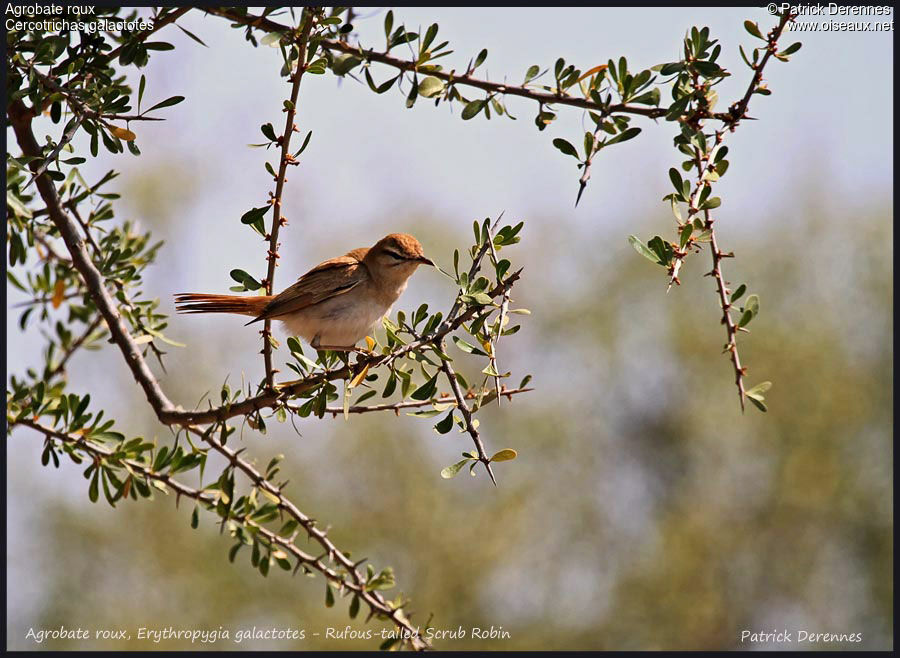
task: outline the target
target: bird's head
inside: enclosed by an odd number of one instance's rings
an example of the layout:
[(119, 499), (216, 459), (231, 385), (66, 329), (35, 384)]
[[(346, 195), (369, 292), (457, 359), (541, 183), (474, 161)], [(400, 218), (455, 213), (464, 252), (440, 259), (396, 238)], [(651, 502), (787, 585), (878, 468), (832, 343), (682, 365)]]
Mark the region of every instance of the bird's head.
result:
[(396, 233), (388, 235), (377, 242), (366, 254), (364, 261), (373, 273), (380, 278), (403, 280), (408, 279), (419, 265), (424, 264), (434, 266), (433, 262), (425, 256), (421, 245), (416, 238), (409, 234)]

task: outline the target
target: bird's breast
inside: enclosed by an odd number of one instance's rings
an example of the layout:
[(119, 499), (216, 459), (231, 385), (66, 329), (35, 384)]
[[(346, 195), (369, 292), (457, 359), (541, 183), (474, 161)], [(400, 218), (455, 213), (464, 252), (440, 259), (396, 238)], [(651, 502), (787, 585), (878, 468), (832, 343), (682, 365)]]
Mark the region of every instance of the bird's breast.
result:
[(389, 312), (396, 297), (391, 301), (369, 294), (356, 294), (356, 289), (347, 293), (280, 317), (289, 334), (302, 336), (307, 342), (312, 342), (318, 335), (318, 343), (323, 345), (348, 346), (354, 345), (369, 333), (373, 325)]

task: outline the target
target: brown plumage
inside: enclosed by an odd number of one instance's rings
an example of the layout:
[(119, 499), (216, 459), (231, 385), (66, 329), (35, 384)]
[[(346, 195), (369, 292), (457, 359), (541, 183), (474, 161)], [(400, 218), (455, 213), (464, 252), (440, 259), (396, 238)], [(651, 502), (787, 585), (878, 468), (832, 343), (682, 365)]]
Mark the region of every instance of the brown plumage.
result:
[(315, 346), (336, 341), (338, 345), (347, 347), (362, 338), (374, 322), (386, 313), (402, 292), (408, 279), (419, 264), (433, 264), (424, 254), (418, 241), (409, 234), (390, 234), (370, 248), (357, 248), (342, 256), (324, 261), (300, 277), (296, 283), (276, 296), (249, 296), (185, 293), (176, 295), (176, 308), (179, 313), (226, 313), (246, 315), (255, 318), (248, 324), (268, 319), (282, 320), (294, 335), (300, 335)]

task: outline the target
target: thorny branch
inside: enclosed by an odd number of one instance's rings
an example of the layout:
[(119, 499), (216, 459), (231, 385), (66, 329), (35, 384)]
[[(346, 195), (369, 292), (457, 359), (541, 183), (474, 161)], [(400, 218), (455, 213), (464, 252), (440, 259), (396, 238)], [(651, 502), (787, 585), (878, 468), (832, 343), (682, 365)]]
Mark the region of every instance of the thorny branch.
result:
[[(348, 407), (346, 412), (357, 414), (384, 411), (393, 411), (397, 413), (403, 409), (421, 408), (435, 404), (445, 404), (451, 401), (450, 394), (442, 393), (439, 397), (421, 401), (408, 400), (400, 402), (369, 405), (357, 405)], [(511, 389), (501, 388), (499, 395), (510, 399), (514, 395), (531, 391), (535, 389), (525, 387)], [(341, 407), (325, 407), (325, 413), (334, 417), (343, 414), (345, 410)], [(481, 405), (492, 402), (497, 393), (492, 392), (484, 396)], [(464, 400), (475, 400), (479, 397), (475, 392), (469, 391), (464, 394)], [(287, 404), (286, 406), (289, 410), (296, 411), (300, 409), (295, 405)], [(456, 404), (454, 400), (452, 404)]]
[[(278, 508), (295, 520), (326, 551), (324, 556), (316, 557), (298, 548), (293, 537), (285, 538), (246, 516), (229, 516), (230, 519), (253, 528), (271, 544), (279, 546), (293, 555), (298, 561), (298, 566), (302, 564), (316, 570), (341, 589), (345, 588), (357, 594), (369, 607), (372, 612), (390, 618), (397, 627), (408, 633), (411, 647), (418, 650), (430, 648), (399, 608), (395, 609), (379, 592), (367, 590), (365, 581), (352, 561), (331, 542), (326, 533), (318, 528), (315, 521), (305, 515), (291, 503), (282, 497), (281, 492), (265, 479), (250, 465), (231, 450), (201, 433), (206, 441), (246, 475), (253, 485), (267, 492), (278, 500)], [(16, 423), (42, 433), (46, 437), (67, 444), (75, 445), (95, 458), (123, 465), (131, 472), (140, 474), (145, 478), (163, 483), (179, 495), (213, 506), (219, 501), (216, 495), (188, 486), (164, 473), (156, 472), (147, 464), (131, 459), (123, 459), (110, 452), (92, 444), (83, 437), (75, 437), (28, 419), (23, 419)], [(348, 573), (349, 579), (330, 566), (322, 559), (326, 556)]]
[(103, 322), (103, 317), (98, 315), (88, 326), (79, 337), (72, 341), (55, 367), (47, 374), (46, 379), (49, 380), (64, 372), (67, 364), (72, 355), (93, 336)]
[[(733, 254), (720, 251), (714, 226), (714, 220), (710, 215), (709, 210), (704, 210), (704, 228), (710, 233), (710, 250), (713, 266), (709, 275), (715, 279), (718, 296), (722, 314), (722, 322), (726, 328), (727, 338), (726, 349), (729, 353), (735, 374), (735, 383), (738, 390), (742, 413), (745, 408), (745, 388), (743, 380), (747, 370), (741, 363), (737, 343), (737, 335), (740, 329), (731, 316), (731, 304), (728, 297), (729, 291), (722, 267), (723, 259)], [(730, 109), (731, 119), (726, 122), (726, 126), (732, 133), (741, 119), (745, 118), (750, 98), (761, 82), (764, 68), (772, 55), (777, 51), (778, 41), (788, 23), (792, 21), (795, 15), (789, 12), (784, 12), (778, 23), (767, 35), (768, 46), (765, 55), (755, 67), (754, 74), (742, 99)], [(703, 181), (705, 170), (699, 157), (696, 163), (699, 179)], [(723, 131), (717, 131), (715, 143), (719, 147), (723, 140)], [(711, 163), (712, 158), (708, 158), (708, 167)], [(706, 186), (711, 184), (706, 180)]]
[[(357, 591), (373, 612), (390, 618), (397, 627), (410, 634), (408, 641), (414, 649), (428, 648), (428, 643), (417, 635), (400, 608), (395, 609), (377, 592), (370, 592), (363, 589), (364, 580), (348, 557), (335, 546), (323, 531), (316, 529), (314, 521), (302, 513), (295, 505), (284, 498), (279, 489), (258, 473), (252, 465), (217, 440), (211, 431), (193, 427), (194, 421), (187, 421), (165, 394), (148, 366), (105, 285), (103, 277), (88, 255), (76, 223), (63, 208), (55, 186), (45, 173), (35, 179), (38, 191), (71, 256), (71, 262), (78, 271), (110, 332), (112, 340), (120, 349), (134, 377), (160, 421), (167, 424), (179, 424), (201, 437), (211, 447), (224, 456), (257, 486), (276, 496), (279, 501), (278, 506), (298, 522), (325, 550), (329, 558), (336, 560), (348, 573), (352, 582), (343, 581), (345, 585)], [(34, 114), (18, 99), (8, 106), (8, 115), (20, 147), (26, 156), (38, 156), (41, 151), (32, 131), (31, 122)], [(270, 541), (279, 544), (298, 558), (306, 560), (308, 556), (291, 544), (264, 528), (259, 530)], [(341, 577), (318, 558), (308, 563), (330, 579)], [(32, 171), (38, 166), (36, 161), (31, 161)], [(21, 424), (28, 425), (32, 421), (22, 420)], [(228, 414), (223, 420), (238, 414)], [(220, 419), (213, 417), (207, 423)]]
[[(278, 236), (281, 225), (287, 223), (282, 214), (282, 198), (288, 164), (297, 164), (290, 153), (290, 144), (292, 135), (297, 129), (294, 123), (296, 108), (301, 80), (307, 68), (307, 46), (312, 28), (315, 23), (317, 8), (304, 9), (302, 16), (302, 28), (296, 44), (298, 50), (297, 65), (290, 77), (292, 83), (290, 104), (285, 106), (286, 112), (285, 128), (280, 138), (281, 148), (281, 155), (275, 191), (272, 197), (273, 213), (272, 227), (268, 236), (269, 244), (267, 255), (267, 276), (263, 283), (266, 295), (273, 294), (275, 270), (278, 257)], [(266, 319), (262, 331), (264, 344), (263, 349), (267, 388), (272, 389), (274, 385), (274, 372), (272, 364), (271, 320)]]
[[(476, 447), (479, 462), (483, 463), (491, 479), (492, 483), (496, 486), (497, 483), (490, 464), (490, 460), (486, 453), (478, 431), (473, 420), (472, 413), (467, 404), (455, 373), (449, 362), (442, 360), (441, 367), (449, 382), (452, 390), (457, 402), (457, 406), (463, 416), (467, 431), (470, 435)], [(442, 340), (441, 348), (443, 351), (444, 345)]]
[[(138, 43), (144, 41), (161, 28), (173, 23), (193, 8), (191, 7), (174, 8), (170, 13), (160, 16), (154, 17), (152, 27), (148, 30), (138, 32), (131, 41), (131, 43)], [(125, 43), (115, 48), (105, 55), (106, 61), (112, 61), (121, 54), (126, 45)], [(69, 84), (73, 85), (83, 78), (83, 74), (79, 73), (70, 80)]]
[[(668, 112), (667, 108), (662, 108), (623, 104), (602, 105), (591, 99), (560, 93), (540, 91), (524, 85), (510, 85), (476, 78), (468, 74), (458, 75), (453, 71), (448, 72), (429, 68), (428, 74), (444, 81), (445, 83), (473, 87), (494, 94), (518, 96), (532, 100), (542, 104), (556, 104), (570, 106), (597, 112), (604, 111), (610, 113), (639, 115), (654, 119), (664, 117)], [(351, 44), (341, 40), (323, 39), (318, 43), (321, 48), (361, 57), (370, 62), (375, 62), (389, 66), (404, 72), (419, 70), (420, 65), (416, 61), (400, 59), (387, 53), (364, 48), (359, 44)], [(207, 13), (225, 18), (239, 24), (245, 25), (270, 33), (284, 33), (290, 31), (290, 27), (261, 16), (249, 14), (242, 14), (233, 9), (217, 7), (207, 7), (202, 9)], [(699, 118), (710, 118), (722, 121), (729, 121), (732, 117), (731, 113), (702, 113)]]

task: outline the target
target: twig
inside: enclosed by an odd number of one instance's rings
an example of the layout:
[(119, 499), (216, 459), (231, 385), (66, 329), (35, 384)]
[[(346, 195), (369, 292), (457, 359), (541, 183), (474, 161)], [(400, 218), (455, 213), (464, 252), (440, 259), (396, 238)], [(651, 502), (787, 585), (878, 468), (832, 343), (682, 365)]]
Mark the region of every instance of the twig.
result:
[[(402, 409), (419, 408), (435, 404), (449, 404), (456, 406), (455, 399), (451, 400), (449, 394), (443, 392), (440, 398), (434, 398), (423, 401), (407, 401), (370, 405), (364, 405), (350, 406), (346, 412), (360, 414), (364, 413), (386, 411), (393, 411), (397, 412)], [(529, 392), (535, 389), (527, 388), (501, 389), (499, 394), (510, 399), (514, 395)], [(344, 409), (340, 407), (326, 407), (325, 413), (336, 417), (344, 413)], [(467, 391), (464, 396), (467, 401), (477, 399), (478, 395), (471, 391)], [(299, 406), (287, 404), (286, 408), (295, 412), (299, 410)], [(490, 395), (496, 395), (496, 391), (491, 391)]]
[[(267, 254), (267, 275), (264, 282), (266, 295), (272, 295), (278, 256), (278, 236), (280, 227), (283, 222), (282, 213), (282, 197), (288, 165), (294, 161), (290, 153), (290, 144), (292, 135), (296, 128), (294, 121), (299, 90), (302, 77), (307, 68), (307, 46), (312, 28), (315, 21), (315, 8), (304, 8), (301, 21), (303, 21), (300, 35), (296, 42), (298, 50), (297, 66), (290, 78), (292, 82), (290, 104), (287, 108), (285, 126), (281, 139), (281, 155), (275, 191), (272, 198), (273, 210), (272, 227), (269, 236), (269, 246)], [(274, 373), (272, 363), (271, 320), (266, 318), (262, 332), (264, 344), (263, 348), (266, 383), (268, 389), (274, 388)]]
[[(78, 271), (110, 330), (112, 338), (118, 345), (151, 406), (159, 412), (174, 410), (174, 406), (167, 398), (141, 355), (140, 350), (128, 331), (111, 295), (107, 290), (102, 276), (85, 251), (83, 242), (79, 235), (78, 226), (63, 209), (55, 185), (44, 173), (36, 179), (37, 188), (48, 210), (50, 218), (58, 229), (72, 258), (72, 263)], [(19, 145), (25, 156), (40, 157), (41, 150), (31, 129), (32, 114), (19, 99), (8, 105), (7, 111)]]
[[(153, 18), (153, 25), (149, 30), (141, 31), (135, 35), (133, 43), (139, 43), (144, 41), (161, 28), (175, 21), (193, 8), (191, 7), (181, 7), (174, 10), (161, 18), (157, 17)], [(107, 61), (111, 61), (118, 57), (127, 44), (122, 44), (109, 52), (103, 58)], [(68, 84), (73, 84), (83, 79), (85, 73), (81, 72), (73, 77)]]
[(762, 79), (763, 70), (770, 58), (777, 50), (777, 41), (781, 36), (787, 24), (795, 18), (796, 14), (786, 11), (782, 15), (778, 24), (767, 34), (768, 47), (764, 56), (755, 67), (755, 72), (742, 99), (731, 106), (726, 123), (732, 132), (741, 119), (745, 117), (749, 101)]
[[(326, 532), (318, 528), (315, 520), (307, 516), (282, 495), (281, 487), (276, 487), (264, 477), (248, 462), (240, 457), (239, 453), (230, 449), (212, 437), (214, 433), (194, 427), (186, 428), (199, 437), (228, 460), (235, 468), (239, 470), (258, 488), (268, 493), (279, 508), (295, 520), (306, 532), (308, 536), (320, 544), (330, 559), (339, 564), (351, 578), (352, 584), (338, 576), (339, 582), (358, 592), (360, 596), (369, 606), (372, 611), (385, 615), (393, 621), (395, 625), (407, 632), (415, 631), (403, 613), (401, 608), (393, 608), (379, 592), (365, 590), (365, 582), (354, 562), (329, 539)], [(428, 644), (417, 633), (409, 639), (415, 649), (428, 648)], [(317, 569), (327, 575), (325, 566), (316, 558)], [(270, 540), (277, 535), (268, 531)], [(301, 553), (293, 553), (299, 557)], [(282, 543), (285, 548), (289, 547)]]
[[(725, 117), (723, 128), (715, 132), (714, 146), (705, 154), (696, 146), (694, 161), (697, 174), (697, 182), (688, 201), (688, 213), (686, 224), (690, 224), (692, 220), (700, 211), (698, 204), (699, 195), (705, 186), (711, 186), (706, 175), (715, 168), (713, 152), (723, 144), (725, 130), (734, 131), (741, 119), (745, 117), (750, 99), (762, 80), (763, 71), (770, 58), (777, 50), (777, 43), (786, 26), (795, 16), (786, 11), (767, 36), (768, 47), (764, 56), (753, 68), (754, 72), (744, 96), (730, 107)], [(729, 292), (722, 268), (722, 260), (732, 254), (723, 253), (719, 248), (713, 220), (708, 209), (703, 209), (703, 228), (709, 233), (711, 254), (713, 266), (708, 275), (715, 279), (718, 298), (727, 335), (725, 350), (729, 352), (735, 374), (735, 383), (738, 390), (741, 410), (745, 411), (745, 389), (743, 379), (746, 373), (746, 367), (742, 366), (737, 345), (737, 335), (740, 330), (731, 316), (731, 304), (728, 297)], [(670, 279), (667, 290), (674, 284), (679, 284), (678, 273), (690, 250), (691, 240), (682, 249), (679, 243), (674, 253), (674, 258), (669, 270)], [(688, 120), (696, 131), (702, 130), (702, 115), (695, 115)], [(694, 70), (692, 83), (694, 88), (699, 88), (699, 76)]]
[[(478, 457), (478, 461), (484, 464), (492, 482), (496, 487), (497, 483), (490, 464), (490, 460), (486, 453), (478, 431), (473, 421), (472, 413), (466, 402), (454, 370), (447, 361), (441, 360), (441, 368), (447, 378), (457, 402), (457, 406), (463, 416), (467, 431), (470, 435), (476, 447)], [(441, 350), (444, 351), (444, 344), (441, 340)]]
[[(501, 388), (498, 364), (496, 355), (500, 338), (502, 335), (504, 322), (509, 303), (509, 292), (508, 290), (503, 293), (498, 321), (497, 337), (490, 340), (490, 348), (489, 361), (490, 365), (498, 375), (494, 376), (496, 396), (498, 407), (500, 404), (500, 394)], [(487, 239), (492, 262), (496, 268), (498, 261), (497, 254), (493, 242), (493, 229), (489, 229)], [(499, 217), (492, 227), (495, 228), (499, 222)], [(498, 283), (500, 283), (498, 276)]]
[(602, 127), (604, 121), (608, 115), (607, 111), (600, 109), (600, 119), (593, 133), (593, 147), (590, 155), (586, 157), (584, 164), (582, 175), (579, 180), (579, 188), (576, 199), (575, 206), (577, 206), (591, 176), (591, 168), (594, 157), (599, 150), (597, 147), (598, 139), (603, 131)]
[[(228, 516), (231, 520), (254, 527), (270, 543), (282, 547), (293, 555), (302, 563), (314, 569), (340, 588), (346, 588), (356, 593), (369, 607), (371, 611), (391, 619), (394, 624), (408, 634), (411, 646), (418, 650), (430, 648), (426, 640), (418, 634), (400, 608), (395, 609), (378, 591), (368, 591), (365, 586), (366, 582), (350, 559), (332, 543), (324, 531), (318, 530), (314, 520), (305, 515), (291, 503), (283, 498), (280, 490), (272, 485), (235, 452), (223, 446), (214, 439), (204, 439), (246, 476), (258, 488), (264, 490), (279, 501), (278, 506), (306, 530), (307, 534), (323, 547), (326, 556), (341, 567), (347, 573), (347, 577), (325, 563), (321, 557), (315, 557), (298, 548), (293, 539), (285, 538), (246, 516)], [(95, 458), (122, 465), (132, 472), (164, 484), (178, 494), (213, 507), (219, 501), (217, 496), (184, 484), (164, 473), (157, 472), (145, 463), (130, 459), (124, 459), (91, 443), (82, 436), (75, 437), (28, 419), (21, 419), (14, 423), (37, 431), (50, 438), (73, 445)]]
[(49, 166), (54, 162), (61, 151), (72, 139), (83, 121), (83, 116), (76, 114), (76, 119), (64, 133), (58, 144), (33, 174), (32, 177), (23, 188), (23, 191), (31, 185), (37, 177), (44, 173)]
[[(145, 392), (148, 402), (162, 423), (177, 413), (174, 405), (165, 395), (124, 323), (104, 283), (102, 276), (86, 252), (84, 243), (80, 237), (77, 225), (63, 209), (55, 187), (45, 174), (37, 178), (37, 188), (48, 209), (50, 218), (57, 227), (72, 257), (72, 262), (81, 275), (110, 332), (112, 339), (119, 347), (136, 380)], [(280, 508), (286, 511), (294, 518), (347, 570), (354, 582), (354, 587), (374, 612), (385, 615), (406, 632), (414, 631), (400, 608), (395, 609), (378, 593), (361, 590), (364, 581), (347, 557), (320, 531), (314, 527), (314, 522), (283, 497), (278, 489), (259, 474), (250, 464), (212, 437), (212, 433), (188, 425), (188, 430), (202, 437), (206, 443), (229, 459), (234, 466), (246, 474), (257, 486), (278, 496)], [(34, 155), (40, 151), (31, 129), (32, 115), (20, 100), (9, 104), (8, 114), (20, 147), (25, 155)], [(414, 634), (409, 640), (414, 648), (428, 648), (427, 641)], [(299, 549), (280, 543), (299, 558)], [(262, 528), (269, 540), (277, 536)]]
[[(562, 95), (554, 92), (538, 91), (525, 86), (509, 85), (475, 78), (470, 75), (456, 75), (454, 71), (447, 72), (440, 70), (429, 69), (426, 74), (438, 78), (449, 84), (457, 84), (476, 88), (495, 94), (502, 94), (522, 97), (547, 105), (558, 104), (596, 111), (606, 110), (610, 113), (639, 115), (654, 119), (663, 117), (669, 112), (667, 108), (646, 107), (625, 104), (601, 105), (591, 99), (575, 96)], [(361, 57), (367, 60), (387, 65), (404, 72), (421, 70), (417, 61), (399, 59), (387, 53), (364, 48), (358, 44), (351, 44), (341, 40), (323, 39), (318, 43), (321, 48)], [(261, 16), (249, 14), (243, 15), (232, 9), (216, 7), (205, 7), (202, 11), (267, 32), (284, 33), (290, 31), (289, 27)], [(727, 121), (731, 115), (727, 113), (716, 113), (703, 117)], [(427, 62), (420, 66), (430, 66)]]
[(98, 315), (88, 326), (81, 335), (72, 342), (63, 354), (63, 357), (53, 370), (47, 373), (46, 380), (49, 381), (64, 371), (69, 360), (96, 330), (103, 322), (103, 315)]

